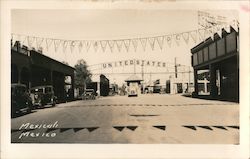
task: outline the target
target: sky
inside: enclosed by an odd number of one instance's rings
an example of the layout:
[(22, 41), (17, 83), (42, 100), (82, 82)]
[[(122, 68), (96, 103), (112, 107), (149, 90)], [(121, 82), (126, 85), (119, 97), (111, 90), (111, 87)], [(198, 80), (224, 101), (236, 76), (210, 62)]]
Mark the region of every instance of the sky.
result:
[[(135, 38), (174, 34), (194, 30), (198, 28), (198, 21), (197, 10), (189, 11), (191, 10), (135, 10), (104, 10), (98, 9), (100, 10), (12, 10), (12, 14), (11, 27), (12, 33), (40, 37), (69, 40), (94, 40)], [(118, 51), (116, 47), (113, 52), (107, 49), (104, 53), (100, 48), (96, 53), (91, 47), (88, 52), (84, 51), (80, 53), (76, 51), (71, 52), (69, 48), (66, 52), (58, 51), (56, 52), (54, 49), (44, 50), (44, 54), (59, 61), (66, 61), (69, 65), (74, 66), (79, 59), (84, 59), (89, 66), (105, 62), (133, 59), (151, 60), (174, 63), (174, 59), (176, 58), (178, 63), (184, 65), (191, 66), (191, 56), (190, 49), (197, 44), (190, 40), (187, 45), (183, 40), (178, 46), (173, 40), (170, 48), (166, 43), (162, 50), (156, 47), (153, 52), (148, 44), (145, 51), (139, 46), (136, 52), (131, 47), (128, 52), (123, 48), (121, 52)], [(213, 11), (213, 13), (229, 17), (234, 17), (237, 15), (232, 11)], [(126, 77), (112, 77), (113, 81), (120, 83)], [(129, 67), (120, 69), (119, 72), (130, 70), (134, 69)], [(157, 79), (158, 77), (154, 75), (153, 79)], [(151, 71), (156, 71), (154, 67)], [(137, 68), (139, 71), (141, 68)]]

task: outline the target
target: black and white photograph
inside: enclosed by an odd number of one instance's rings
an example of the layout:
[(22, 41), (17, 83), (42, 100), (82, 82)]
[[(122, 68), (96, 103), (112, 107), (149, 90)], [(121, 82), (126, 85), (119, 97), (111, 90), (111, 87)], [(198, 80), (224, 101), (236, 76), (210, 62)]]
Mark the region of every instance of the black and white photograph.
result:
[[(147, 144), (176, 145), (208, 145), (241, 146), (241, 109), (245, 106), (241, 82), (244, 77), (242, 70), (246, 71), (250, 69), (241, 66), (242, 53), (241, 22), (240, 14), (244, 13), (249, 15), (249, 7), (241, 5), (241, 10), (233, 9), (209, 9), (196, 7), (187, 9), (144, 9), (135, 7), (119, 9), (110, 7), (105, 8), (83, 9), (67, 7), (57, 9), (49, 8), (14, 8), (10, 10), (9, 36), (5, 39), (9, 45), (8, 49), (9, 59), (9, 79), (8, 84), (9, 102), (7, 115), (9, 119), (9, 144), (17, 146), (22, 145), (44, 144), (99, 145), (143, 145)], [(249, 54), (245, 56), (249, 62)], [(249, 88), (249, 81), (245, 87)], [(245, 76), (250, 76), (248, 71)]]

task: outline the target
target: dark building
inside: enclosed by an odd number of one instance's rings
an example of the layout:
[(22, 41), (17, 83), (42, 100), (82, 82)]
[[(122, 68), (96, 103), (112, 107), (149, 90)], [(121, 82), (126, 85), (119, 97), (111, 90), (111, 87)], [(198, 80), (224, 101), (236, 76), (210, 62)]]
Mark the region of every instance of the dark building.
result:
[(71, 101), (74, 97), (74, 68), (48, 57), (44, 55), (40, 52), (34, 50), (30, 50), (25, 46), (21, 46), (20, 42), (16, 42), (14, 46), (11, 49), (11, 83), (20, 83), (24, 84), (29, 88), (37, 86), (47, 85), (51, 85), (54, 87), (54, 91), (59, 101), (65, 101), (66, 97)]
[[(203, 42), (191, 49), (192, 57), (192, 64), (194, 71), (194, 81), (195, 89), (194, 96), (207, 98), (212, 99), (219, 99), (233, 101), (239, 101), (239, 34), (231, 27), (231, 32), (227, 33), (223, 28), (222, 31), (222, 37), (220, 38), (218, 34), (214, 34), (214, 41), (210, 37)], [(204, 78), (208, 84), (207, 94), (202, 94), (199, 90), (198, 85), (201, 85)], [(204, 72), (208, 72), (208, 75), (204, 74)]]
[(100, 75), (100, 96), (108, 96), (109, 94), (109, 79), (104, 75)]

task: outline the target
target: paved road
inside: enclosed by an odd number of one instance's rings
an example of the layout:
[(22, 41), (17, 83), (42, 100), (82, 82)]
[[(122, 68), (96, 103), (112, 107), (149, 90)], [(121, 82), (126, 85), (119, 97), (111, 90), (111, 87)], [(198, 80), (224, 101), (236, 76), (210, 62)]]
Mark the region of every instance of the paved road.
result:
[(180, 95), (155, 94), (153, 95), (142, 95), (138, 97), (117, 96), (109, 97), (102, 97), (96, 100), (77, 101), (59, 104), (55, 107), (35, 110), (29, 114), (11, 119), (12, 134), (11, 138), (12, 142), (51, 143), (141, 143), (145, 143), (192, 144), (239, 144), (239, 104), (230, 102), (214, 101), (184, 97)]

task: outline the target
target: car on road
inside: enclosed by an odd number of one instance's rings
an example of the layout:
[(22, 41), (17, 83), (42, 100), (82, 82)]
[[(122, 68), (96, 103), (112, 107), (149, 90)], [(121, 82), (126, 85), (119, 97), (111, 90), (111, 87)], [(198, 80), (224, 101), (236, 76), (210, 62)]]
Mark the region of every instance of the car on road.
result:
[(139, 93), (139, 88), (138, 83), (134, 82), (130, 82), (127, 90), (128, 92), (128, 97), (135, 96), (137, 97)]
[(85, 100), (91, 99), (92, 100), (96, 99), (96, 91), (95, 93), (94, 89), (85, 89), (85, 90), (82, 96), (82, 99)]
[(26, 85), (22, 84), (11, 84), (11, 116), (13, 117), (25, 111), (29, 113), (31, 112), (32, 108), (32, 101), (27, 90), (27, 89)]
[(32, 102), (33, 106), (37, 108), (38, 107), (44, 108), (45, 105), (50, 105), (55, 106), (56, 104), (57, 97), (54, 95), (54, 91), (53, 86), (49, 85), (43, 85), (45, 86), (40, 86), (34, 87), (30, 89), (31, 99), (32, 97)]

